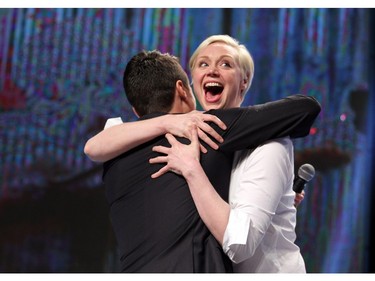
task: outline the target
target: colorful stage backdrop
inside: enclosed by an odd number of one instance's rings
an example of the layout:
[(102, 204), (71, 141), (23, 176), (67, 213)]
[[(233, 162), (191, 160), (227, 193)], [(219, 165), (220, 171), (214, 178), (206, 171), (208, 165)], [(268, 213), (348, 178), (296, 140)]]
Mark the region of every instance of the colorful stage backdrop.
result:
[(117, 256), (101, 179), (101, 166), (90, 161), (83, 153), (83, 147), (87, 139), (102, 129), (106, 118), (120, 115), (125, 120), (134, 120), (134, 116), (125, 98), (122, 88), (122, 74), (126, 63), (132, 55), (143, 49), (157, 49), (179, 56), (186, 71), (189, 57), (201, 41), (211, 34), (230, 34), (248, 47), (254, 58), (256, 68), (254, 81), (245, 101), (245, 105), (265, 102), (297, 93), (316, 96), (323, 109), (309, 137), (295, 142), (295, 155), (296, 169), (303, 163), (312, 163), (318, 172), (306, 188), (306, 198), (298, 209), (297, 242), (305, 259), (308, 272), (368, 272), (369, 266), (370, 192), (373, 119), (369, 104), (369, 9), (361, 9), (117, 9), (29, 9), (0, 9), (0, 272), (114, 272), (118, 270)]

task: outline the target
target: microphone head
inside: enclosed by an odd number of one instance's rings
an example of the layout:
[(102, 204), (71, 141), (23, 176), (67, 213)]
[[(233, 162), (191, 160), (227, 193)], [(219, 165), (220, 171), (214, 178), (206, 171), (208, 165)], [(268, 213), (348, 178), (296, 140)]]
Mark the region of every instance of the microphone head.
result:
[(314, 167), (310, 164), (304, 164), (299, 168), (298, 172), (298, 176), (307, 182), (311, 180), (314, 176), (315, 175), (315, 171)]

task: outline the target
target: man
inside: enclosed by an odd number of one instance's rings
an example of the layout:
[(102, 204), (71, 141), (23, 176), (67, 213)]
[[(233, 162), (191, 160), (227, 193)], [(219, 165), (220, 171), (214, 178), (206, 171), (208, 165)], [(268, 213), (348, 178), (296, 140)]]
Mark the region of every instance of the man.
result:
[[(157, 179), (152, 179), (151, 175), (161, 168), (161, 165), (150, 165), (148, 159), (158, 156), (151, 148), (156, 145), (166, 146), (168, 142), (163, 136), (155, 138), (148, 130), (140, 133), (149, 134), (147, 143), (135, 147), (104, 164), (103, 178), (110, 207), (110, 215), (121, 253), (122, 271), (127, 272), (231, 272), (231, 262), (223, 252), (221, 246), (211, 234), (200, 218), (190, 194), (185, 179), (173, 173), (168, 173)], [(223, 130), (215, 124), (211, 125), (224, 139), (218, 152), (205, 144), (207, 152), (201, 156), (201, 164), (217, 192), (224, 200), (228, 200), (228, 189), (234, 150), (252, 148), (268, 139), (285, 136), (298, 137), (306, 136), (313, 122), (320, 110), (320, 106), (314, 99), (302, 96), (293, 96), (280, 101), (253, 107), (211, 111), (210, 114), (215, 115), (226, 124), (227, 129)], [(185, 113), (194, 109), (195, 101), (186, 75), (175, 58), (155, 52), (143, 52), (137, 55), (128, 63), (124, 75), (124, 88), (130, 102), (143, 122), (150, 118), (163, 118), (162, 114), (180, 112)], [(165, 108), (152, 109), (152, 102), (163, 100)], [(89, 144), (85, 149), (86, 154), (93, 155), (90, 151), (93, 146)], [(179, 139), (185, 143), (187, 139)]]

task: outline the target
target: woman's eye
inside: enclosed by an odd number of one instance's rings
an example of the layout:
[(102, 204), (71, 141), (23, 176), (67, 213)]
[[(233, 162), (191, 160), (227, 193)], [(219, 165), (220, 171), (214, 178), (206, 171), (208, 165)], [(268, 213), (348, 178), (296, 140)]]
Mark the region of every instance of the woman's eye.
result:
[(200, 62), (199, 65), (200, 67), (204, 67), (209, 65), (208, 64), (204, 62)]
[(231, 67), (231, 64), (227, 62), (224, 62), (220, 65), (226, 67)]

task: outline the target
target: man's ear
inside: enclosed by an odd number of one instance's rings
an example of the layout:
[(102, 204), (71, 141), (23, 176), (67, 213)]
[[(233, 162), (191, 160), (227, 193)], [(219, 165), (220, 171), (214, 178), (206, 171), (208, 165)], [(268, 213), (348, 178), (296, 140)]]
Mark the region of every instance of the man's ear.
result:
[(187, 97), (187, 91), (182, 81), (181, 80), (177, 80), (176, 83), (175, 88), (179, 98), (183, 100), (185, 100)]
[(133, 106), (132, 109), (135, 115), (139, 118), (140, 118), (140, 116), (137, 112)]

